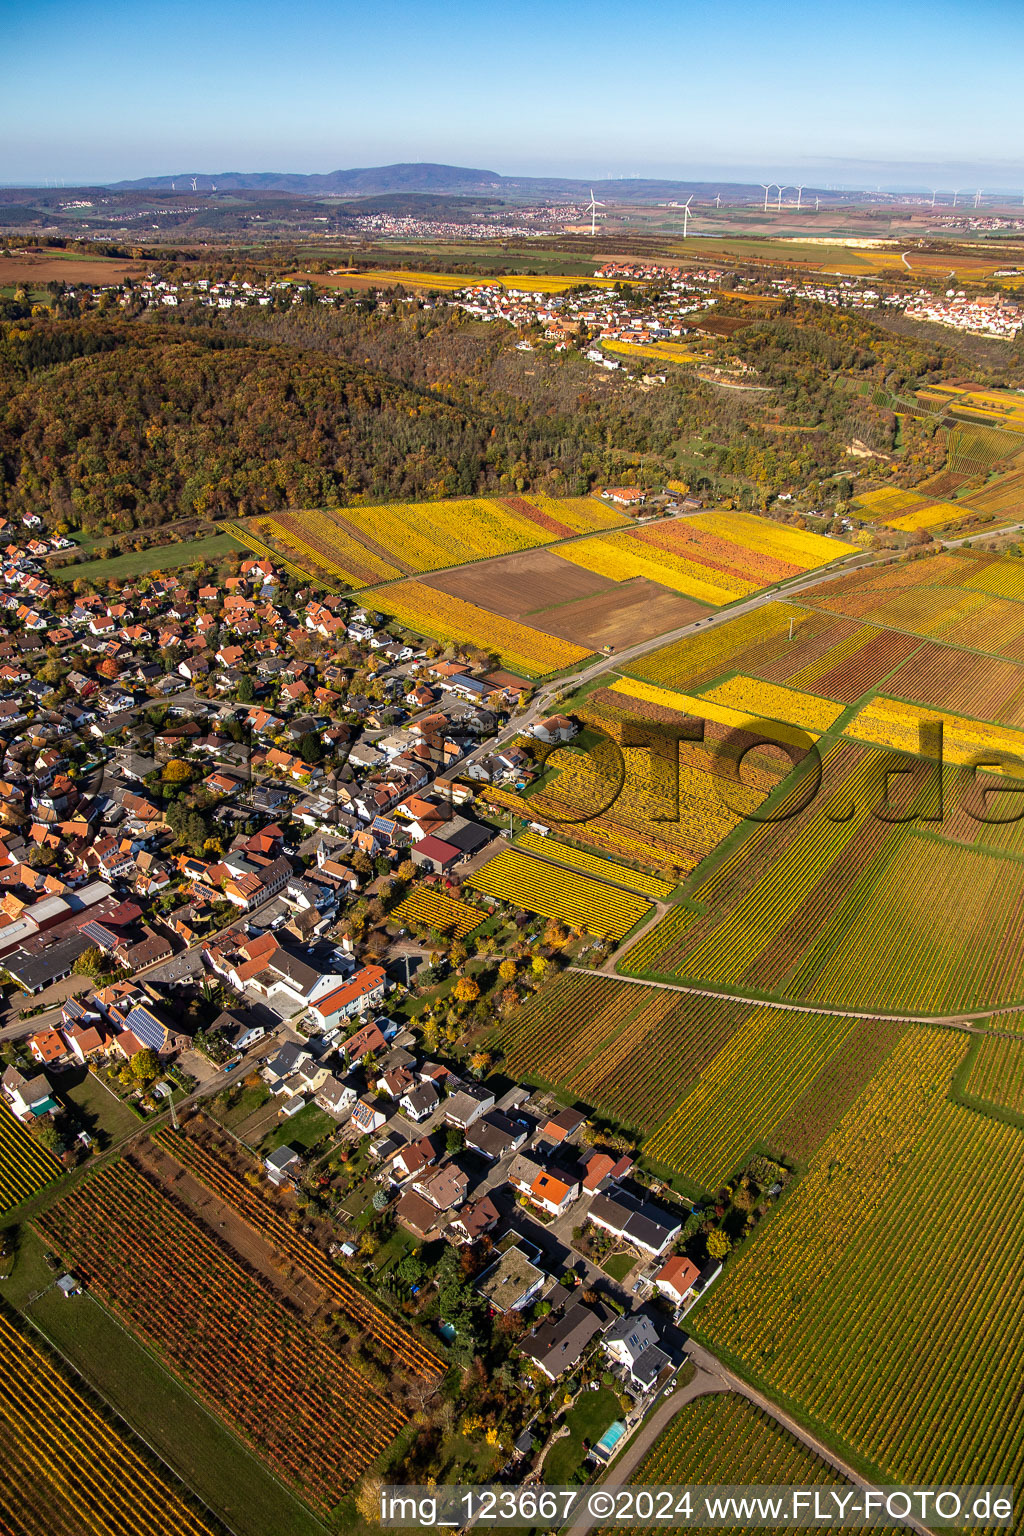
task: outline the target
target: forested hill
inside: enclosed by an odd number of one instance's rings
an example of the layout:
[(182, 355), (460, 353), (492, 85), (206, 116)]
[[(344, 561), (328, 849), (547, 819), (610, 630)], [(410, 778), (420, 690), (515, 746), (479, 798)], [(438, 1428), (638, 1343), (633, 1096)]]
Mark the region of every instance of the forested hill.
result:
[[(281, 313), (249, 309), (228, 314), (96, 313), (71, 319), (39, 315), (0, 326), (0, 512), (9, 517), (32, 511), (92, 534), (125, 533), (180, 518), (236, 516), (296, 507), (534, 489), (565, 496), (640, 473), (652, 485), (679, 473), (680, 445), (699, 440), (701, 473), (726, 475), (756, 502), (781, 490), (825, 486), (847, 467), (851, 427), (870, 445), (890, 446), (896, 418), (836, 385), (838, 371), (872, 372), (884, 354), (907, 375), (936, 364), (903, 340), (875, 339), (860, 321), (846, 321), (835, 336), (782, 319), (753, 326), (720, 347), (753, 363), (763, 386), (757, 391), (725, 390), (701, 381), (692, 369), (669, 369), (666, 385), (648, 388), (631, 376), (594, 367), (579, 351), (521, 350), (517, 331), (470, 321), (459, 310), (302, 305)], [(779, 419), (803, 428), (780, 434)]]

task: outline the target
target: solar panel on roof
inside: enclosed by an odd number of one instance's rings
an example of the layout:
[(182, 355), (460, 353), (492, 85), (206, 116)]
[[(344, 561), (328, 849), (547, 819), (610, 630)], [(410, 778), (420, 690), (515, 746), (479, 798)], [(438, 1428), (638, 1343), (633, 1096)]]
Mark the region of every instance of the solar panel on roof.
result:
[(166, 1043), (166, 1028), (149, 1010), (141, 1006), (137, 1006), (130, 1011), (125, 1024), (144, 1045), (156, 1050), (162, 1049)]
[(95, 921), (90, 921), (82, 926), (81, 933), (92, 941), (95, 945), (104, 950), (108, 950), (114, 947), (116, 943), (116, 937), (101, 924)]

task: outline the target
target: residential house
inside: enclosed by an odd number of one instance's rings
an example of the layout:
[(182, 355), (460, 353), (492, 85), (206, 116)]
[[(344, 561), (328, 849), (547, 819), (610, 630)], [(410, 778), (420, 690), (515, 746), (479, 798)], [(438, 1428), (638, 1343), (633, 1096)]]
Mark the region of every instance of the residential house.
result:
[(431, 1082), (425, 1082), (406, 1090), (399, 1099), (399, 1106), (406, 1117), (418, 1123), (429, 1118), (441, 1100), (437, 1087)]
[(635, 1385), (643, 1390), (648, 1390), (655, 1382), (663, 1369), (671, 1364), (669, 1356), (659, 1347), (657, 1331), (650, 1319), (644, 1315), (634, 1313), (617, 1319), (605, 1333), (602, 1346), (611, 1359), (625, 1368)]
[(650, 1204), (639, 1201), (624, 1191), (616, 1190), (614, 1194), (595, 1194), (586, 1217), (594, 1224), (618, 1237), (624, 1238), (635, 1246), (655, 1256), (660, 1256), (681, 1231), (681, 1223), (677, 1218)]
[(524, 1310), (535, 1301), (543, 1289), (546, 1278), (544, 1272), (533, 1263), (519, 1245), (515, 1244), (506, 1249), (492, 1265), (482, 1273), (476, 1283), (476, 1289), (493, 1311), (501, 1313)]
[(611, 1315), (604, 1309), (592, 1309), (579, 1302), (573, 1302), (564, 1312), (548, 1316), (522, 1341), (520, 1348), (522, 1355), (531, 1362), (552, 1382), (577, 1365), (591, 1341), (608, 1327)]
[(549, 1214), (555, 1216), (562, 1214), (579, 1196), (580, 1188), (579, 1182), (563, 1179), (547, 1169), (538, 1174), (529, 1190), (530, 1201)]
[(48, 1079), (41, 1073), (26, 1078), (14, 1065), (7, 1067), (0, 1078), (0, 1086), (8, 1104), (18, 1118), (23, 1121), (31, 1121), (58, 1108), (57, 1102), (53, 1099)]
[(476, 1120), (494, 1108), (494, 1095), (480, 1084), (468, 1083), (450, 1096), (445, 1105), (445, 1119), (448, 1124), (464, 1131)]
[(439, 1210), (446, 1211), (460, 1205), (465, 1201), (469, 1186), (469, 1177), (456, 1163), (449, 1161), (434, 1171), (421, 1177), (414, 1182), (413, 1188)]
[(271, 1183), (278, 1187), (294, 1184), (301, 1164), (300, 1156), (296, 1149), (286, 1144), (280, 1146), (267, 1156), (264, 1161), (264, 1168), (267, 1176)]
[(479, 1117), (467, 1128), (465, 1138), (467, 1148), (478, 1152), (491, 1161), (496, 1161), (511, 1152), (517, 1151), (527, 1138), (527, 1127), (522, 1122), (514, 1121), (496, 1109)]
[(316, 1092), (315, 1101), (318, 1106), (340, 1121), (348, 1118), (356, 1101), (357, 1095), (353, 1087), (332, 1074), (328, 1074)]
[(447, 1229), (447, 1235), (464, 1244), (474, 1243), (481, 1237), (492, 1231), (498, 1222), (500, 1213), (494, 1203), (488, 1195), (483, 1195), (479, 1199), (465, 1204), (456, 1212)]
[(700, 1275), (699, 1267), (683, 1255), (671, 1255), (654, 1276), (654, 1283), (659, 1293), (664, 1296), (676, 1307), (685, 1305)]

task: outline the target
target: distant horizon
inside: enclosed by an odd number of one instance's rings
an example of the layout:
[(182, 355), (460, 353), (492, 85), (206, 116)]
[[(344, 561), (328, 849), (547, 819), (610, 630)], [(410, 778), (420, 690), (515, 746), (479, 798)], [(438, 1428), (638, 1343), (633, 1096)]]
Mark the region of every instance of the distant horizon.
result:
[[(323, 165), (222, 165), (216, 169), (154, 169), (135, 174), (69, 178), (58, 175), (40, 179), (0, 179), (0, 189), (71, 190), (92, 187), (113, 188), (133, 183), (173, 180), (187, 182), (194, 177), (208, 182), (236, 176), (307, 177), (385, 170), (398, 166), (437, 166), (455, 171), (475, 171), (509, 180), (593, 182), (663, 182), (669, 184), (717, 184), (723, 187), (757, 187), (773, 172), (810, 190), (864, 195), (960, 195), (966, 199), (979, 190), (986, 196), (1024, 196), (1024, 164), (921, 163), (838, 160), (811, 165), (714, 167), (706, 164), (690, 168), (656, 165), (629, 171), (582, 169), (578, 167), (515, 167), (472, 164), (467, 157), (451, 161), (407, 158), (384, 162)], [(199, 186), (196, 192), (209, 193), (212, 188)], [(191, 190), (183, 185), (177, 193)]]
[(840, 0), (827, 10), (811, 0), (740, 0), (729, 12), (640, 1), (626, 17), (608, 0), (518, 0), (515, 6), (496, 0), (393, 0), (381, 7), (358, 7), (349, 0), (298, 0), (286, 18), (265, 0), (220, 0), (212, 9), (190, 0), (146, 10), (118, 0), (38, 0), (34, 7), (11, 7), (5, 32), (12, 57), (39, 58), (39, 69), (13, 72), (0, 101), (0, 182), (6, 185), (104, 185), (203, 165), (213, 177), (225, 167), (306, 166), (312, 173), (409, 161), (488, 166), (506, 175), (760, 181), (779, 178), (895, 186), (967, 182), (997, 190), (1024, 188), (1024, 160), (1006, 151), (1024, 143), (1024, 112), (1016, 65), (1024, 51), (1024, 11), (996, 0), (913, 0), (893, 9), (885, 0)]

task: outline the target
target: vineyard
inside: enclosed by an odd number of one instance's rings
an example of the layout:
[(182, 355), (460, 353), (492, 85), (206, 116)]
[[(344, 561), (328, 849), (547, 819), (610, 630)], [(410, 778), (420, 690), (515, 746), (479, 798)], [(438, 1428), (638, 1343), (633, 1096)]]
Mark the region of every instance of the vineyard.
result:
[[(756, 678), (767, 684), (784, 684), (815, 700), (805, 706), (815, 712), (810, 719), (834, 719), (825, 700), (849, 704), (860, 698), (917, 649), (921, 641), (898, 631), (773, 602), (697, 636), (677, 641), (631, 665), (630, 675), (642, 681), (675, 690), (702, 692), (709, 684), (739, 672), (753, 692)], [(763, 707), (753, 713), (774, 713)]]
[(801, 729), (820, 733), (828, 729), (843, 711), (840, 706), (815, 695), (737, 674), (728, 681), (708, 690), (701, 695), (701, 702), (708, 701), (727, 706), (755, 719), (787, 722)]
[(602, 938), (618, 940), (651, 910), (649, 902), (596, 880), (566, 870), (508, 848), (488, 862), (468, 880), (468, 886), (485, 894)]
[(238, 1214), (286, 1260), (306, 1273), (344, 1312), (406, 1370), (429, 1381), (444, 1373), (445, 1363), (339, 1273), (319, 1249), (293, 1227), (283, 1215), (193, 1139), (164, 1129), (154, 1135), (155, 1142)]
[(61, 1173), (61, 1167), (56, 1158), (36, 1141), (14, 1115), (6, 1103), (0, 1100), (0, 1211), (6, 1211), (19, 1204)]
[(418, 884), (410, 893), (390, 914), (389, 922), (433, 931), (450, 942), (461, 940), (478, 927), (483, 919), (481, 912), (441, 891)]
[(865, 521), (880, 523), (897, 530), (912, 531), (921, 528), (933, 528), (946, 524), (951, 524), (973, 515), (975, 509), (966, 503), (956, 503), (934, 499), (920, 493), (891, 487), (859, 494), (858, 501), (861, 515)]
[(122, 1162), (109, 1165), (39, 1219), (37, 1225), (48, 1244), (67, 1257), (97, 1295), (186, 1381), (204, 1403), (254, 1446), (283, 1481), (321, 1511), (330, 1511), (366, 1468), (386, 1449), (405, 1421), (402, 1413), (246, 1273), (130, 1166)]
[(109, 1425), (36, 1348), (0, 1314), (0, 1348), (4, 1364), (0, 1377), (0, 1423), (3, 1427), (4, 1475), (0, 1489), (0, 1529), (23, 1536), (124, 1536), (127, 1531), (168, 1530), (180, 1536), (213, 1536), (208, 1526), (194, 1514), (171, 1485), (143, 1461), (124, 1437)]
[(860, 741), (902, 752), (920, 753), (922, 749), (922, 727), (941, 720), (943, 727), (942, 745), (945, 762), (962, 765), (985, 759), (992, 761), (992, 753), (1008, 754), (1015, 760), (1024, 763), (1024, 732), (956, 715), (946, 710), (922, 707), (897, 699), (877, 696), (861, 708), (845, 729), (844, 734)]
[(974, 1041), (962, 1083), (964, 1098), (983, 1107), (990, 1107), (1024, 1117), (1024, 1040), (987, 1033)]
[(276, 514), (271, 518), (255, 519), (255, 530), (274, 550), (280, 552), (313, 575), (326, 576), (330, 582), (339, 579), (348, 586), (357, 587), (395, 579), (408, 571), (406, 567), (391, 563), (341, 527), (330, 513), (311, 510)]
[[(706, 722), (703, 742), (679, 742), (678, 759), (659, 748), (658, 725), (678, 726), (684, 709), (679, 695), (628, 679), (612, 688), (596, 690), (574, 707), (574, 715), (593, 730), (589, 751), (575, 745), (552, 752), (546, 760), (547, 777), (526, 799), (500, 787), (488, 787), (483, 794), (490, 805), (514, 812), (527, 821), (543, 820), (600, 856), (643, 865), (674, 884), (682, 874), (692, 870), (739, 824), (743, 815), (757, 808), (778, 781), (782, 770), (776, 755), (753, 748), (744, 759), (741, 784), (727, 770), (727, 754), (715, 755), (733, 725), (746, 723), (746, 716), (692, 700), (695, 711), (723, 715), (730, 725)], [(635, 742), (651, 729), (653, 745), (618, 746), (627, 726)], [(772, 726), (771, 735), (790, 737), (798, 750), (803, 740), (786, 725)], [(632, 883), (619, 871), (612, 877), (619, 883)], [(633, 886), (657, 898), (654, 888)], [(742, 734), (732, 742), (755, 742)], [(554, 857), (547, 844), (546, 857)]]
[(745, 1025), (752, 1012), (749, 1004), (633, 985), (601, 975), (568, 971), (495, 1028), (510, 1071), (548, 1083), (592, 1105), (600, 1115), (648, 1135)]
[(742, 1026), (706, 1067), (690, 1093), (644, 1147), (648, 1156), (685, 1176), (688, 1182), (712, 1192), (744, 1161), (756, 1142), (765, 1139), (855, 1027), (856, 1020), (840, 1014), (804, 1013), (769, 1007), (748, 1007)]
[(1014, 702), (1024, 688), (1024, 668), (1009, 661), (925, 642), (914, 655), (900, 666), (886, 682), (886, 690), (897, 697), (983, 720), (999, 720), (1013, 714)]
[(525, 852), (537, 855), (565, 867), (626, 888), (656, 901), (665, 900), (674, 888), (674, 883), (627, 868), (610, 860), (567, 845), (532, 832), (525, 832), (516, 839), (516, 847)]
[(570, 642), (550, 636), (514, 620), (497, 615), (478, 605), (427, 586), (417, 581), (405, 581), (374, 591), (374, 607), (397, 620), (404, 628), (446, 644), (469, 645), (498, 655), (506, 666), (535, 677), (572, 666), (588, 657), (591, 652)]
[(560, 501), (549, 497), (515, 496), (501, 499), (478, 498), (351, 507), (322, 512), (316, 538), (329, 540), (334, 527), (356, 548), (368, 548), (386, 563), (395, 562), (403, 572), (426, 572), (527, 549), (586, 532), (622, 527), (628, 521), (623, 514), (588, 496)]
[[(704, 1395), (685, 1405), (670, 1421), (629, 1481), (646, 1486), (760, 1486), (826, 1484), (835, 1487), (840, 1481), (835, 1472), (753, 1404), (731, 1391)], [(654, 1532), (680, 1528), (658, 1524), (647, 1528), (632, 1526), (633, 1536), (654, 1536)], [(608, 1536), (625, 1536), (625, 1532), (611, 1531)]]
[(848, 552), (848, 548), (820, 536), (783, 527), (740, 512), (705, 513), (623, 531), (559, 549), (560, 556), (617, 582), (641, 576), (714, 606), (726, 605), (745, 595), (829, 563)]
[[(973, 847), (913, 824), (913, 815), (938, 815), (938, 774), (919, 758), (914, 772), (898, 772), (886, 816), (874, 814), (885, 800), (887, 758), (880, 753), (833, 746), (825, 757), (824, 789), (805, 813), (753, 827), (695, 890), (709, 910), (702, 916), (666, 916), (623, 955), (619, 969), (639, 977), (733, 988), (762, 997), (839, 1008), (930, 1016), (995, 1006), (1024, 997), (1024, 863), (1014, 855), (1019, 831), (974, 824), (978, 841)], [(1004, 855), (990, 850), (982, 840), (1012, 830)], [(955, 801), (950, 795), (951, 833), (956, 829)], [(798, 800), (799, 781), (786, 792)]]
[(1019, 1390), (1024, 1340), (1017, 1284), (1024, 1245), (1024, 1216), (1018, 1196), (1021, 1131), (950, 1102), (947, 1090), (968, 1043), (950, 1030), (913, 1028), (810, 1162), (809, 1171), (771, 1221), (732, 1262), (720, 1283), (687, 1321), (691, 1331), (876, 1474), (879, 1482), (1019, 1483), (1024, 1472), (1024, 1403)]

